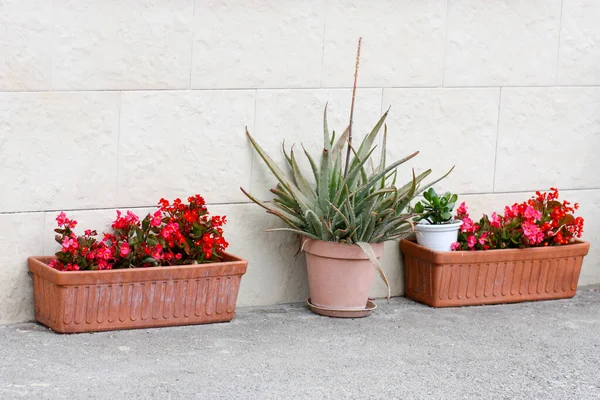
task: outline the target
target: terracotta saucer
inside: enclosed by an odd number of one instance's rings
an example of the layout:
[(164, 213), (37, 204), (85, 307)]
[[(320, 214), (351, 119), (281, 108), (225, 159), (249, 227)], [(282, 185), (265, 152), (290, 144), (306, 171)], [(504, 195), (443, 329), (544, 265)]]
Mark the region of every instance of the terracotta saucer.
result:
[(377, 306), (372, 300), (368, 300), (364, 310), (339, 310), (326, 308), (318, 306), (312, 304), (309, 297), (307, 301), (308, 305), (313, 312), (320, 315), (339, 318), (359, 318), (369, 316), (373, 310), (377, 308)]

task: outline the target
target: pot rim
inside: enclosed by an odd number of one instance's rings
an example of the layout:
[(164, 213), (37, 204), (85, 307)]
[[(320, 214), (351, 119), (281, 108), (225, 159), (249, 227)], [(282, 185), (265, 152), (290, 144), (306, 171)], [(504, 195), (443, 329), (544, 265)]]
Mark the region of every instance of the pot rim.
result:
[[(312, 255), (327, 258), (357, 260), (368, 260), (369, 258), (364, 252), (361, 247), (356, 244), (349, 244), (336, 242), (332, 242), (307, 238), (302, 238), (301, 245), (301, 250)], [(377, 258), (379, 258), (383, 255), (384, 249), (384, 245), (383, 241), (378, 243), (370, 243)]]
[(477, 263), (496, 262), (499, 258), (503, 261), (527, 261), (563, 257), (574, 257), (587, 255), (590, 247), (590, 243), (582, 240), (577, 240), (573, 243), (559, 246), (539, 247), (535, 247), (520, 249), (501, 249), (470, 251), (446, 251), (448, 252), (435, 251), (418, 244), (414, 241), (405, 239), (400, 242), (401, 253), (415, 255), (427, 261), (437, 264), (454, 264)]
[(47, 262), (56, 257), (50, 256), (34, 256), (28, 257), (28, 266), (31, 273), (40, 275), (54, 283), (60, 286), (75, 285), (86, 283), (95, 284), (99, 282), (112, 282), (119, 283), (130, 281), (140, 282), (158, 280), (193, 279), (214, 276), (229, 276), (242, 275), (246, 272), (248, 261), (228, 253), (223, 253), (224, 261), (199, 264), (192, 264), (169, 266), (146, 267), (103, 270), (63, 271), (59, 271), (49, 266)]

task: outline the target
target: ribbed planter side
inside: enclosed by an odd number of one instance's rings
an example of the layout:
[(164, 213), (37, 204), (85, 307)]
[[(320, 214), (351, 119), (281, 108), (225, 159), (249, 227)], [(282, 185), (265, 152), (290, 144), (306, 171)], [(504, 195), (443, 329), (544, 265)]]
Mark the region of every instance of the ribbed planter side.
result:
[(403, 240), (400, 245), (404, 258), (405, 282), (405, 296), (433, 307), (444, 307), (508, 303), (541, 300), (571, 298), (576, 294), (577, 287), (584, 256), (589, 252), (589, 243), (579, 242), (570, 245), (539, 248), (498, 250), (467, 252), (463, 251), (451, 252), (436, 252), (423, 247), (411, 241)]
[(33, 276), (35, 312), (36, 320), (58, 332), (69, 333), (198, 324), (229, 321), (235, 316), (235, 307), (241, 279), (247, 268), (247, 261), (226, 253), (223, 262), (206, 264), (103, 271), (60, 272), (48, 267), (49, 257), (29, 257), (29, 268)]

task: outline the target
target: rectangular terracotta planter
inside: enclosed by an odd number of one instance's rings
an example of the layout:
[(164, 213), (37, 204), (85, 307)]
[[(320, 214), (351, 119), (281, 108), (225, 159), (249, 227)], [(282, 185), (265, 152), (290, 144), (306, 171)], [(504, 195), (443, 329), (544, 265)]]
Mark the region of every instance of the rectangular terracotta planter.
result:
[(509, 249), (503, 250), (436, 252), (408, 240), (402, 240), (400, 245), (404, 258), (405, 282), (405, 296), (433, 307), (445, 307), (508, 303), (541, 300), (570, 298), (575, 295), (582, 265), (583, 257), (589, 252), (589, 243), (582, 242), (561, 246), (521, 249)]
[(29, 257), (29, 269), (33, 275), (35, 314), (37, 321), (60, 333), (70, 333), (199, 324), (230, 321), (234, 316), (237, 297), (242, 275), (246, 272), (247, 261), (226, 253), (223, 262), (193, 265), (94, 271), (60, 272), (48, 266), (52, 257)]

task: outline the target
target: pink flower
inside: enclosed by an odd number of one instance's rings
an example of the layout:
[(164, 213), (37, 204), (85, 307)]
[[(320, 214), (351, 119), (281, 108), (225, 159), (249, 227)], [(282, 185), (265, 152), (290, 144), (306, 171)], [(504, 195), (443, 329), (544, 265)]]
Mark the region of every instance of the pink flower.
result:
[(62, 248), (63, 252), (66, 252), (70, 250), (70, 249), (75, 250), (79, 247), (79, 244), (76, 237), (74, 238), (65, 237), (62, 243)]
[(161, 225), (162, 221), (162, 214), (160, 210), (159, 210), (154, 213), (153, 217), (150, 222), (150, 226), (155, 227), (157, 227)]
[(59, 226), (64, 225), (66, 222), (67, 224), (68, 219), (66, 218), (66, 214), (63, 212), (61, 212), (56, 218), (56, 220)]
[(121, 257), (126, 257), (130, 252), (130, 247), (128, 243), (126, 242), (122, 242), (120, 248), (120, 253)]
[(544, 235), (540, 227), (533, 223), (526, 221), (522, 225), (523, 233), (525, 237), (529, 240), (531, 244), (537, 244), (541, 243), (544, 239)]
[(455, 242), (451, 244), (451, 250), (454, 251), (460, 250), (460, 244), (459, 242)]
[(112, 265), (107, 262), (107, 261), (100, 259), (97, 262), (97, 266), (99, 270), (103, 270), (112, 269)]
[(77, 271), (81, 268), (76, 264), (72, 264), (70, 263), (66, 265), (64, 270), (67, 271)]
[(179, 226), (178, 223), (170, 223), (165, 226), (161, 232), (161, 234), (163, 238), (168, 240), (169, 239), (179, 230)]
[(463, 224), (461, 226), (461, 232), (472, 232), (474, 227), (473, 221), (468, 217), (466, 217), (462, 219)]
[(499, 229), (501, 221), (499, 216), (498, 216), (496, 212), (493, 212), (491, 218), (492, 218), (491, 223), (492, 226)]
[(157, 244), (152, 251), (151, 255), (154, 259), (158, 261), (159, 260), (162, 258), (162, 246), (159, 244)]
[(477, 240), (475, 236), (474, 235), (470, 235), (467, 239), (467, 244), (470, 249), (472, 249), (474, 247), (477, 242)]
[(128, 210), (126, 215), (125, 220), (129, 223), (133, 225), (135, 224), (139, 221), (139, 217), (135, 214), (132, 212)]
[(541, 219), (542, 215), (540, 211), (536, 210), (532, 207), (531, 206), (527, 206), (524, 213), (525, 218), (531, 219), (532, 218), (537, 221)]
[(483, 232), (478, 240), (479, 244), (484, 245), (488, 235), (488, 232)]
[(518, 214), (518, 207), (515, 205), (514, 205), (511, 207), (506, 206), (504, 212), (504, 218), (507, 219), (511, 219), (517, 216)]
[(112, 252), (110, 248), (108, 247), (104, 247), (99, 249), (98, 248), (97, 255), (98, 257), (103, 259), (105, 260), (109, 260), (112, 256)]
[(70, 220), (72, 221), (68, 221), (69, 228), (74, 229), (78, 222), (74, 220)]
[(468, 211), (465, 202), (462, 202), (459, 207), (458, 207), (456, 212), (457, 212), (458, 215), (468, 215)]

